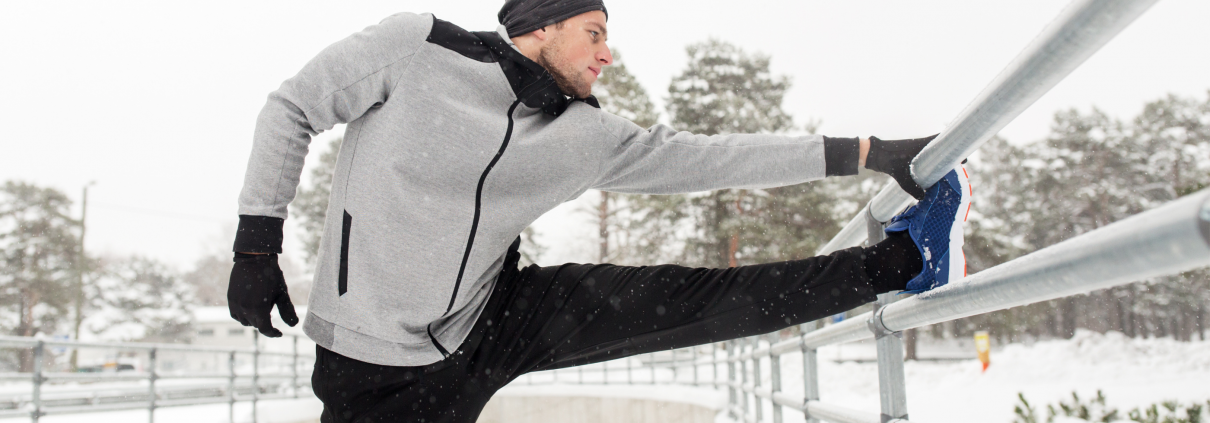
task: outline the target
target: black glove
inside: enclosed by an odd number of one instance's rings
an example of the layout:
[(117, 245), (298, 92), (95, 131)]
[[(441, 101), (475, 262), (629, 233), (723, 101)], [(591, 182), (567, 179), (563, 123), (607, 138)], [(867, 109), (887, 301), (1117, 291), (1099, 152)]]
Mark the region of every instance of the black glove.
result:
[(901, 140), (882, 140), (873, 136), (869, 137), (870, 141), (870, 147), (866, 160), (865, 168), (890, 175), (899, 185), (906, 192), (918, 200), (924, 198), (925, 190), (917, 184), (911, 175), (910, 168), (911, 161), (926, 145), (940, 134), (936, 134), (925, 138)]
[(283, 321), (291, 327), (295, 326), (299, 320), (289, 297), (283, 274), (279, 267), (276, 254), (251, 254), (235, 253), (234, 264), (231, 275), (227, 295), (231, 317), (245, 326), (254, 326), (262, 334), (269, 337), (281, 337), (283, 333), (272, 327), (270, 314), (275, 304)]

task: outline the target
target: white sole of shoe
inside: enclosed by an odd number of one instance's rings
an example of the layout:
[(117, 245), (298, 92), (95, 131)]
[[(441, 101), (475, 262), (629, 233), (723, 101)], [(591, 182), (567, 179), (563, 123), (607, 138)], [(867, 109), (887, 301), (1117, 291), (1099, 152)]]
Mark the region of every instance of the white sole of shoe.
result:
[(949, 279), (947, 283), (958, 281), (967, 276), (965, 255), (963, 251), (964, 239), (964, 225), (970, 213), (973, 190), (969, 182), (969, 177), (967, 171), (962, 165), (955, 169), (960, 187), (961, 199), (950, 233), (949, 267), (948, 272)]

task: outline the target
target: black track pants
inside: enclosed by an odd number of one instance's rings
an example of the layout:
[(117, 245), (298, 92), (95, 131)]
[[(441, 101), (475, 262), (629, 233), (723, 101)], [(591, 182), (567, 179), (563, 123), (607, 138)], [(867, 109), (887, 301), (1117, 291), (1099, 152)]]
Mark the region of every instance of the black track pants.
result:
[(874, 300), (876, 295), (864, 271), (860, 247), (808, 259), (722, 269), (693, 268), (671, 265), (640, 267), (582, 264), (518, 269), (515, 243), (488, 304), (463, 344), (442, 361), (423, 367), (397, 367), (364, 363), (318, 347), (312, 382), (316, 395), (325, 403), (321, 423), (420, 422), (474, 422), (494, 392), (510, 381), (528, 372), (601, 362), (637, 354), (691, 346), (767, 333), (844, 311)]

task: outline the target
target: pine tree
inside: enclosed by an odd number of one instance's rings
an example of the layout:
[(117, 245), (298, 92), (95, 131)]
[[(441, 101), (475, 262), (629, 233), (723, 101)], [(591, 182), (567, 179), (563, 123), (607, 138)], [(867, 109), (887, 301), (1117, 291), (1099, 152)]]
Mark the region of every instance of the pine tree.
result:
[[(659, 252), (650, 248), (667, 244), (669, 236), (658, 228), (640, 227), (629, 225), (636, 222), (626, 214), (635, 206), (649, 201), (646, 196), (609, 193), (602, 191), (596, 208), (593, 212), (598, 228), (598, 261), (625, 264), (640, 264), (643, 259), (655, 259)], [(619, 50), (612, 49), (613, 64), (604, 68), (594, 92), (603, 110), (629, 120), (642, 127), (650, 127), (656, 124), (659, 116), (646, 91), (626, 67)]]
[[(836, 216), (839, 208), (829, 184), (803, 184), (793, 186), (756, 190), (733, 189), (690, 195), (685, 203), (690, 209), (682, 214), (693, 219), (694, 234), (687, 240), (685, 258), (691, 264), (723, 267), (809, 257), (840, 228)], [(674, 78), (669, 88), (668, 107), (673, 127), (705, 135), (737, 133), (784, 133), (795, 130), (792, 117), (782, 107), (782, 101), (791, 84), (787, 77), (773, 75), (769, 69), (770, 57), (762, 54), (750, 54), (735, 46), (716, 39), (687, 46), (689, 62), (685, 70)]]
[[(32, 336), (39, 333), (55, 332), (69, 315), (76, 272), (75, 263), (78, 249), (77, 234), (78, 222), (69, 217), (70, 201), (66, 195), (56, 189), (40, 187), (26, 182), (8, 181), (0, 189), (0, 267), (0, 313), (4, 313), (3, 330), (18, 336)], [(20, 371), (29, 371), (33, 363), (28, 351), (22, 350), (19, 359)]]

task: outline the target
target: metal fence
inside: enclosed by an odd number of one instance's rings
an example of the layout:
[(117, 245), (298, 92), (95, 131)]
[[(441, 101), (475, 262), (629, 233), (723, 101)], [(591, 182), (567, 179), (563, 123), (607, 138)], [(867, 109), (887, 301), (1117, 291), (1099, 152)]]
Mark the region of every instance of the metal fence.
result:
[[(0, 348), (18, 350), (18, 355), (29, 354), (20, 360), (29, 363), (30, 371), (0, 373), (0, 381), (6, 382), (9, 393), (0, 393), (0, 419), (27, 416), (35, 423), (43, 416), (52, 415), (143, 409), (148, 410), (148, 421), (155, 423), (155, 409), (167, 407), (228, 403), (228, 422), (234, 422), (236, 402), (252, 402), (252, 422), (257, 422), (256, 404), (259, 400), (297, 398), (302, 394), (309, 395), (310, 383), (309, 372), (300, 373), (300, 369), (309, 370), (315, 356), (299, 354), (299, 336), (292, 336), (292, 347), (290, 352), (265, 350), (261, 345), (259, 335), (255, 335), (253, 348), (229, 348), (179, 344), (84, 342), (5, 336), (0, 336)], [(47, 370), (49, 349), (69, 350), (104, 349), (136, 355), (142, 368), (129, 371), (77, 372)], [(164, 354), (173, 354), (197, 360), (197, 356), (211, 355), (226, 362), (225, 371), (164, 370), (163, 361)], [(29, 390), (22, 392), (19, 385), (14, 393), (12, 384), (29, 383)]]
[[(893, 293), (879, 296), (873, 311), (790, 339), (761, 345), (756, 337), (713, 345), (672, 352), (668, 361), (653, 356), (626, 359), (628, 375), (635, 371), (630, 363), (644, 363), (638, 373), (650, 373), (650, 383), (659, 383), (656, 371), (671, 372), (662, 382), (721, 387), (728, 389), (728, 414), (744, 422), (765, 422), (765, 400), (772, 403), (772, 422), (781, 423), (784, 406), (803, 412), (809, 422), (866, 423), (908, 422), (904, 374), (904, 352), (901, 331), (1017, 306), (1064, 297), (1210, 265), (1210, 188), (1021, 257), (937, 289), (899, 301)], [(1075, 0), (1005, 68), (913, 162), (912, 175), (921, 186), (933, 185), (1149, 8), (1158, 0)], [(824, 346), (874, 338), (877, 352), (881, 410), (877, 412), (855, 410), (819, 401), (817, 349)], [(883, 239), (883, 224), (914, 201), (892, 181), (818, 253), (822, 254)], [(802, 397), (782, 392), (781, 357), (791, 352), (802, 355)], [(578, 379), (533, 375), (520, 383), (586, 382), (582, 368)], [(593, 370), (608, 382), (611, 367), (607, 364)], [(762, 386), (762, 366), (768, 363), (769, 386)], [(686, 368), (693, 378), (678, 377), (678, 369)]]

